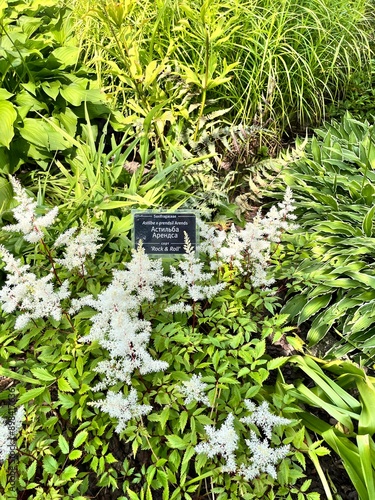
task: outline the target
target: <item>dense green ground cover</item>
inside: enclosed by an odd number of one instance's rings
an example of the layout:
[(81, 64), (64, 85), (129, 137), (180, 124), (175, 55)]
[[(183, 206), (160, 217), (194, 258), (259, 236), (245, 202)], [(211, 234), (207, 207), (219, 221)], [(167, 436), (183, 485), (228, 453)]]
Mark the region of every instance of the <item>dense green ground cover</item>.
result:
[[(375, 141), (372, 112), (373, 20), (372, 3), (360, 0), (267, 1), (115, 1), (0, 0), (0, 254), (0, 340), (0, 499), (195, 499), (347, 499), (320, 461), (330, 453), (338, 455), (360, 500), (370, 500), (375, 487), (374, 439), (374, 253)], [(197, 209), (202, 219), (200, 254), (187, 253), (184, 259), (149, 260), (141, 250), (131, 251), (132, 208), (176, 209), (182, 206)], [(281, 144), (297, 130), (302, 135), (290, 149), (281, 151)], [(17, 457), (10, 449), (13, 437), (17, 440)], [(312, 481), (313, 468), (322, 484)], [(327, 114), (338, 121), (323, 122)], [(305, 127), (318, 126), (314, 133)]]

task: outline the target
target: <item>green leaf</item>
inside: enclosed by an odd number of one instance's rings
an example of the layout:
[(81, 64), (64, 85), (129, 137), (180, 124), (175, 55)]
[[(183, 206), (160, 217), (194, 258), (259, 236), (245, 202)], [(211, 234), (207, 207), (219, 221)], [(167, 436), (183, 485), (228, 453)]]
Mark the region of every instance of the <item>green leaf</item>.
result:
[(29, 390), (22, 395), (18, 400), (18, 405), (22, 405), (29, 401), (34, 399), (43, 393), (46, 389), (44, 386), (40, 387)]
[(68, 381), (62, 377), (61, 376), (58, 380), (58, 387), (60, 391), (67, 392), (74, 392)]
[(288, 302), (282, 308), (280, 312), (280, 314), (287, 314), (289, 315), (289, 319), (292, 319), (299, 314), (301, 310), (307, 302), (307, 298), (303, 295), (296, 295), (296, 296), (288, 300)]
[(33, 384), (40, 385), (40, 381), (27, 376), (21, 374), (0, 366), (0, 375), (9, 378), (23, 382)]
[(61, 479), (65, 481), (68, 481), (76, 476), (78, 472), (78, 468), (71, 465), (67, 466), (69, 467), (66, 467), (61, 475)]
[(34, 460), (30, 466), (28, 467), (27, 472), (27, 477), (29, 481), (32, 477), (34, 477), (36, 471), (37, 461), (38, 460)]
[(41, 367), (31, 368), (32, 375), (33, 374), (37, 379), (48, 382), (53, 382), (56, 378), (55, 376), (51, 374), (44, 368)]
[(271, 370), (276, 369), (282, 366), (287, 362), (289, 358), (285, 356), (286, 357), (280, 357), (272, 359), (267, 363), (267, 370)]
[(169, 447), (177, 449), (182, 450), (186, 449), (188, 445), (187, 444), (183, 439), (178, 436), (174, 435), (168, 435), (170, 436), (166, 436), (168, 444)]
[(17, 113), (12, 103), (5, 100), (1, 100), (0, 103), (0, 145), (4, 146), (9, 149), (9, 146), (14, 136), (14, 129), (13, 125), (17, 117)]
[(362, 225), (362, 229), (366, 236), (371, 237), (372, 233), (373, 223), (373, 218), (375, 210), (375, 204), (374, 206), (370, 208), (364, 218)]
[(312, 299), (308, 301), (301, 311), (299, 315), (298, 322), (298, 326), (305, 321), (315, 314), (321, 309), (326, 307), (329, 303), (332, 297), (331, 293), (319, 296)]
[(43, 468), (47, 473), (51, 474), (55, 474), (59, 466), (58, 461), (57, 463), (56, 459), (49, 455), (45, 455), (43, 459)]
[(68, 458), (73, 461), (76, 460), (82, 456), (82, 451), (80, 450), (72, 450), (69, 454)]
[(76, 448), (80, 447), (86, 440), (88, 435), (88, 433), (86, 430), (82, 430), (84, 431), (79, 432), (75, 438), (73, 443), (73, 447)]
[(372, 448), (374, 444), (368, 433), (364, 435), (357, 435), (356, 437), (359, 453), (362, 471), (363, 476), (368, 492), (374, 492), (375, 490), (374, 474), (373, 463), (372, 454), (373, 456)]
[(358, 430), (360, 434), (368, 434), (372, 435), (375, 434), (375, 421), (374, 417), (375, 413), (375, 390), (374, 386), (367, 377), (363, 380), (358, 380), (357, 385), (361, 398), (362, 407), (361, 412), (359, 418)]
[(62, 67), (71, 66), (77, 63), (80, 51), (79, 47), (73, 45), (71, 46), (60, 47), (52, 51), (50, 55), (56, 58), (62, 65)]
[(63, 435), (59, 435), (58, 442), (60, 449), (64, 455), (69, 453), (69, 445), (67, 441)]

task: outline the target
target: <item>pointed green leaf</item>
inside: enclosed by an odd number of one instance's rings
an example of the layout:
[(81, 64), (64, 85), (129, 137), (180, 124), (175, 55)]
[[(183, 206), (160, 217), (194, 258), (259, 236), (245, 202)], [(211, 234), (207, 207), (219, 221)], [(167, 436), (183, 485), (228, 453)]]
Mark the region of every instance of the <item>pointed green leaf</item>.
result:
[(69, 452), (69, 445), (67, 441), (63, 435), (60, 435), (58, 439), (58, 443), (61, 451), (62, 451), (63, 454), (68, 454)]
[(79, 432), (75, 438), (73, 443), (73, 447), (76, 448), (80, 447), (86, 440), (88, 435), (88, 432), (84, 430), (80, 432)]
[(4, 146), (9, 149), (9, 146), (14, 136), (14, 129), (13, 125), (17, 117), (17, 113), (12, 103), (5, 100), (1, 100), (0, 103), (0, 145)]
[(50, 474), (54, 474), (57, 470), (59, 466), (59, 465), (55, 458), (49, 455), (45, 455), (43, 459), (43, 467), (46, 472)]
[(319, 296), (312, 299), (308, 301), (301, 311), (299, 315), (298, 321), (298, 325), (299, 325), (308, 319), (313, 315), (317, 313), (320, 309), (325, 308), (329, 303), (332, 297), (331, 293)]
[(364, 218), (362, 225), (362, 229), (366, 236), (371, 237), (372, 233), (373, 223), (373, 218), (375, 210), (375, 205), (371, 208), (370, 208)]
[(46, 387), (42, 386), (44, 387), (40, 387), (32, 389), (23, 394), (18, 400), (18, 405), (22, 405), (29, 401), (34, 399), (40, 395), (46, 390), (47, 390)]

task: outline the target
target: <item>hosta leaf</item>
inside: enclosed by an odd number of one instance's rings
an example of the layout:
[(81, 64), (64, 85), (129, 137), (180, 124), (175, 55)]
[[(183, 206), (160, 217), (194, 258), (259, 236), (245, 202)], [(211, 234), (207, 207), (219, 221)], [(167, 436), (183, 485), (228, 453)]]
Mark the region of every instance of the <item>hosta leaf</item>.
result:
[(308, 301), (301, 311), (299, 315), (298, 321), (298, 325), (299, 325), (308, 319), (315, 314), (320, 310), (328, 305), (332, 297), (332, 294), (325, 294), (327, 295), (322, 295), (314, 298)]
[(306, 304), (307, 300), (306, 296), (302, 295), (296, 295), (296, 296), (288, 300), (288, 301), (283, 307), (280, 312), (282, 314), (289, 314), (290, 319), (292, 319), (300, 313), (305, 304)]
[(0, 103), (0, 145), (4, 146), (9, 149), (9, 146), (14, 136), (14, 129), (13, 125), (17, 117), (17, 113), (12, 103), (5, 100), (1, 100)]
[(72, 45), (74, 46), (70, 46), (60, 47), (53, 50), (50, 56), (52, 56), (56, 59), (61, 63), (63, 67), (75, 65), (77, 63), (80, 51), (79, 47)]
[(372, 233), (373, 223), (373, 218), (375, 210), (375, 205), (371, 208), (370, 208), (363, 220), (362, 229), (366, 236), (371, 237)]

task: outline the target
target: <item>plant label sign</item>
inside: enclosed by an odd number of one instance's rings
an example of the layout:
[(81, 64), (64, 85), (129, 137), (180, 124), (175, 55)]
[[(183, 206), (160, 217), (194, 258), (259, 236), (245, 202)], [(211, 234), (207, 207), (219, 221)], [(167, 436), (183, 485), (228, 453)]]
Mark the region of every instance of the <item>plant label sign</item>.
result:
[(133, 211), (133, 241), (136, 249), (141, 239), (146, 254), (168, 256), (166, 255), (184, 254), (185, 236), (185, 232), (188, 236), (192, 246), (196, 251), (197, 240), (196, 213), (187, 211), (166, 212), (140, 211)]

